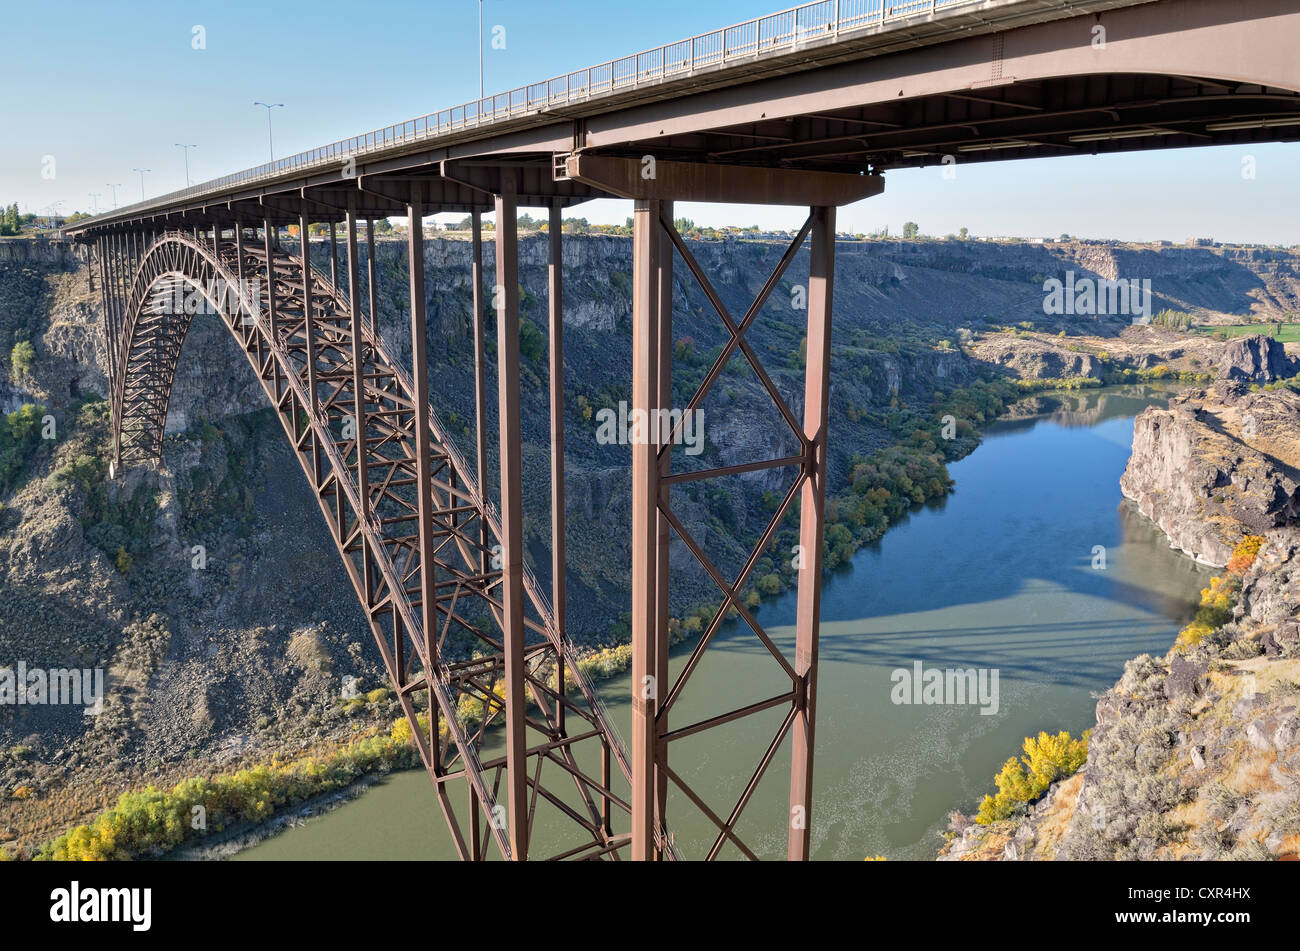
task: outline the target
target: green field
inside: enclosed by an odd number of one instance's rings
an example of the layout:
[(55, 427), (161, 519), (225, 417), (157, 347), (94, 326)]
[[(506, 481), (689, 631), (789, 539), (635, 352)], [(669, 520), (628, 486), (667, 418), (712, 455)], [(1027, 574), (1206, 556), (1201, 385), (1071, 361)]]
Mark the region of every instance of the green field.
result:
[(1300, 324), (1292, 323), (1282, 323), (1278, 333), (1278, 325), (1267, 323), (1255, 323), (1251, 324), (1227, 325), (1204, 325), (1196, 328), (1197, 332), (1209, 335), (1223, 334), (1228, 337), (1234, 337), (1252, 334), (1264, 334), (1284, 343), (1293, 342), (1300, 342)]

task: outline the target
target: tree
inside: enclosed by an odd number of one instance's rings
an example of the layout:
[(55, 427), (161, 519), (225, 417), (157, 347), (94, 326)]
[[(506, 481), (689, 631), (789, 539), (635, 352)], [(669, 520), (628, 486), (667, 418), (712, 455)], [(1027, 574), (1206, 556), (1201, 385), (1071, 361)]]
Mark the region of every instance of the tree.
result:
[(15, 376), (25, 376), (30, 372), (35, 356), (34, 347), (28, 340), (17, 341), (12, 350), (11, 357), (11, 363)]
[(391, 233), (393, 229), (389, 221), (385, 216), (374, 220), (374, 229), (376, 234), (384, 234)]
[(968, 240), (968, 228), (964, 226), (959, 229), (959, 238), (962, 240)]
[(588, 219), (584, 218), (568, 218), (563, 220), (562, 227), (564, 233), (569, 234), (585, 234), (589, 232), (590, 226)]
[(904, 222), (903, 229), (903, 238), (909, 240), (917, 238), (919, 228), (916, 222)]

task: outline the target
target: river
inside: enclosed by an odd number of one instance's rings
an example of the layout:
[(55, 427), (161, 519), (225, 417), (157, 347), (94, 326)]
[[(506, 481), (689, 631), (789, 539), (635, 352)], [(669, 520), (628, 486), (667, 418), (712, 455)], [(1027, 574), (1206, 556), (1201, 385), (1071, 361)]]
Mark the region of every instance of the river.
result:
[[(813, 818), (815, 859), (930, 859), (939, 847), (949, 810), (972, 812), (1005, 758), (1018, 753), (1022, 739), (1041, 730), (1081, 732), (1094, 722), (1092, 693), (1111, 687), (1128, 659), (1144, 652), (1163, 653), (1192, 613), (1210, 572), (1169, 548), (1164, 536), (1121, 499), (1117, 483), (1129, 456), (1134, 417), (1144, 406), (1165, 402), (1169, 388), (1144, 386), (1039, 396), (1034, 414), (992, 424), (978, 450), (949, 467), (956, 489), (946, 500), (916, 510), (825, 582), (823, 595)], [(309, 860), (455, 857), (425, 773), (413, 771), (390, 776), (351, 802), (243, 851), (236, 858)], [(715, 812), (728, 813), (775, 728), (775, 720), (759, 715), (673, 747), (674, 767), (692, 777)], [(770, 658), (747, 630), (731, 629), (691, 680), (695, 703), (683, 691), (681, 721), (780, 691)], [(977, 704), (895, 704), (895, 670), (912, 671), (917, 661), (925, 668), (975, 668), (998, 672), (996, 712), (984, 713)], [(783, 856), (788, 787), (788, 740), (737, 828), (743, 839), (765, 859)], [(702, 855), (715, 834), (703, 816), (680, 797), (669, 799), (668, 820), (684, 855)], [(758, 617), (784, 648), (791, 645), (795, 598), (788, 594), (764, 603)], [(625, 677), (597, 685), (620, 726), (631, 720)], [(680, 670), (685, 647), (673, 659)], [(723, 858), (740, 854), (727, 845)]]

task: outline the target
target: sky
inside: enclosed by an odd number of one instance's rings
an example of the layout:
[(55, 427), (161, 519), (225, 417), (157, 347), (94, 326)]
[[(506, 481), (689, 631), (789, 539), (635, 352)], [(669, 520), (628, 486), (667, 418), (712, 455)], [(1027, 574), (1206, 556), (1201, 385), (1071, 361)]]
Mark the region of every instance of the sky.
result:
[[(189, 144), (190, 177), (195, 183), (262, 163), (268, 158), (267, 112), (253, 101), (285, 104), (271, 112), (275, 154), (282, 156), (470, 100), (478, 96), (478, 12), (476, 0), (338, 2), (334, 0), (39, 2), (0, 1), (0, 35), (5, 36), (7, 88), (0, 95), (0, 203), (35, 213), (103, 210), (141, 199), (141, 167), (145, 196), (185, 186), (184, 144)], [(1300, 245), (1300, 144), (1290, 143), (998, 162), (960, 167), (949, 181), (935, 168), (889, 172), (884, 194), (839, 210), (839, 231), (900, 233), (905, 221), (916, 221), (922, 233), (941, 236), (966, 227), (973, 236), (1072, 236), (1140, 241), (1208, 236), (1224, 242)], [(745, 0), (547, 0), (482, 0), (485, 92), (500, 91), (782, 9)], [(797, 228), (806, 212), (778, 207), (679, 203), (676, 212), (703, 225), (757, 225), (765, 229)], [(566, 212), (599, 223), (623, 223), (631, 203), (599, 199)], [(1246, 157), (1254, 158), (1254, 179), (1241, 173)], [(504, 39), (504, 49), (492, 48), (493, 35)]]

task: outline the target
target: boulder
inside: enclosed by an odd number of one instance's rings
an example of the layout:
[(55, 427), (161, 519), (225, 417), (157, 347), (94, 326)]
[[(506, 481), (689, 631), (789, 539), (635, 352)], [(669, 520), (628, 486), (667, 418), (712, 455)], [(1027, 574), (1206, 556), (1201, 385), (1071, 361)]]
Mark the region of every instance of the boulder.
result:
[(1265, 384), (1274, 382), (1294, 374), (1296, 370), (1295, 361), (1288, 357), (1282, 344), (1270, 337), (1260, 334), (1235, 338), (1228, 342), (1221, 352), (1218, 369), (1220, 378)]

